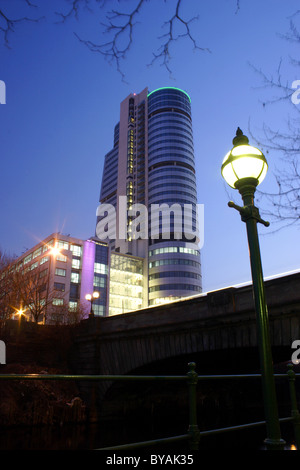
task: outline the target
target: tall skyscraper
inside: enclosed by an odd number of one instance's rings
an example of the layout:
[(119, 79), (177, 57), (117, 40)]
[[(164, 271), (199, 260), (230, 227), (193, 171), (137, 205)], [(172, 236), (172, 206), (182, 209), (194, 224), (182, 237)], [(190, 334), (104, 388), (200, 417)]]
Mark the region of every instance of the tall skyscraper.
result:
[[(139, 94), (132, 93), (120, 104), (120, 119), (114, 130), (114, 147), (105, 157), (96, 232), (96, 236), (109, 243), (109, 251), (144, 259), (143, 277), (147, 280), (145, 305), (153, 305), (172, 300), (197, 294), (202, 291), (199, 239), (196, 230), (197, 198), (191, 108), (191, 100), (187, 93), (177, 88), (166, 87), (150, 92), (146, 88)], [(110, 211), (108, 207), (113, 207), (115, 211)]]

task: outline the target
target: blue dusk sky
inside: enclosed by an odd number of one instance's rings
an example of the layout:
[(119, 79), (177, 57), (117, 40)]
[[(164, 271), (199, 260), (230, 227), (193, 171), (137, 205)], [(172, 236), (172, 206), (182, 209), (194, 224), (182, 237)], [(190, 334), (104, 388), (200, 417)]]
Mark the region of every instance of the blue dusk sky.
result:
[[(300, 77), (300, 70), (290, 65), (289, 56), (297, 58), (297, 45), (286, 41), (279, 36), (289, 31), (290, 17), (299, 7), (297, 0), (241, 0), (238, 12), (235, 0), (185, 0), (182, 4), (182, 17), (187, 18), (200, 15), (190, 26), (198, 45), (210, 51), (195, 51), (189, 39), (181, 39), (172, 45), (170, 66), (172, 75), (157, 60), (151, 67), (152, 54), (162, 42), (157, 38), (167, 31), (162, 26), (172, 13), (176, 0), (151, 0), (145, 3), (134, 32), (134, 42), (121, 67), (126, 76), (124, 81), (114, 65), (107, 62), (104, 57), (87, 49), (75, 36), (74, 31), (82, 38), (100, 42), (108, 38), (101, 33), (101, 22), (105, 21), (104, 10), (98, 9), (96, 2), (90, 1), (95, 13), (82, 10), (78, 19), (71, 18), (63, 24), (58, 22), (54, 11), (67, 11), (68, 3), (62, 0), (31, 0), (40, 7), (28, 9), (23, 0), (0, 0), (0, 6), (14, 18), (45, 16), (38, 22), (20, 22), (9, 36), (10, 49), (4, 46), (2, 35), (0, 46), (0, 79), (6, 83), (6, 104), (0, 106), (0, 145), (1, 167), (0, 201), (1, 219), (0, 246), (6, 253), (19, 255), (55, 231), (86, 239), (94, 234), (104, 157), (113, 146), (113, 129), (119, 118), (120, 102), (132, 92), (140, 93), (147, 86), (149, 91), (166, 86), (174, 86), (185, 90), (191, 96), (198, 195), (198, 204), (204, 204), (204, 243), (202, 251), (203, 291), (209, 291), (250, 281), (251, 276), (245, 223), (241, 222), (239, 214), (226, 205), (230, 199), (241, 205), (240, 195), (229, 188), (221, 177), (220, 168), (224, 156), (231, 146), (238, 125), (249, 138), (249, 129), (259, 140), (264, 124), (276, 130), (284, 130), (293, 105), (285, 102), (270, 106), (262, 105), (276, 93), (262, 87), (262, 81), (254, 67), (274, 76), (281, 58), (283, 79), (289, 84)], [(300, 268), (299, 227), (293, 226), (275, 233), (271, 227), (259, 226), (262, 259), (265, 278)], [(280, 156), (271, 151), (267, 155), (269, 171), (260, 189), (267, 191), (275, 188), (273, 172), (280, 163)], [(138, 1), (107, 1), (106, 6), (128, 12)]]

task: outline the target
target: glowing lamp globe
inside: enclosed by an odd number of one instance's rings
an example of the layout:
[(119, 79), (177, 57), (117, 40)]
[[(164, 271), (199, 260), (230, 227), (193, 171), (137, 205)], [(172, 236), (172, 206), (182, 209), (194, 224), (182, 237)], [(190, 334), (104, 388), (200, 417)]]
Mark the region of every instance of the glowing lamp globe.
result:
[(268, 165), (265, 157), (259, 149), (250, 145), (247, 137), (243, 135), (242, 131), (238, 127), (236, 134), (236, 136), (233, 140), (234, 147), (225, 155), (221, 168), (221, 173), (228, 185), (235, 189), (239, 188), (243, 182), (252, 181), (256, 186), (264, 180), (268, 169)]

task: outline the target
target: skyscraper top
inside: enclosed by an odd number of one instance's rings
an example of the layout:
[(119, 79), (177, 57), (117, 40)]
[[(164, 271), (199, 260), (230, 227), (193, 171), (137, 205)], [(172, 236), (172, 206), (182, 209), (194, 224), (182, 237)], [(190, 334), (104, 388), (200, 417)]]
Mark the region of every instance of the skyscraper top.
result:
[(175, 87), (163, 87), (156, 89), (149, 93), (148, 92), (148, 96), (147, 94), (148, 98), (151, 94), (160, 90), (163, 90), (172, 89), (180, 91), (186, 94), (190, 102), (191, 102), (191, 99), (187, 92), (179, 88)]

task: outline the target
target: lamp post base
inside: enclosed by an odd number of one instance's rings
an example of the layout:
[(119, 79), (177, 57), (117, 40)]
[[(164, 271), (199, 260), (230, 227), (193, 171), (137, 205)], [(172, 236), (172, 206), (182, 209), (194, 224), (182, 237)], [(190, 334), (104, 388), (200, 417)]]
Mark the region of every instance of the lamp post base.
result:
[(267, 448), (267, 450), (284, 450), (286, 443), (283, 439), (274, 439), (266, 438), (264, 442)]

